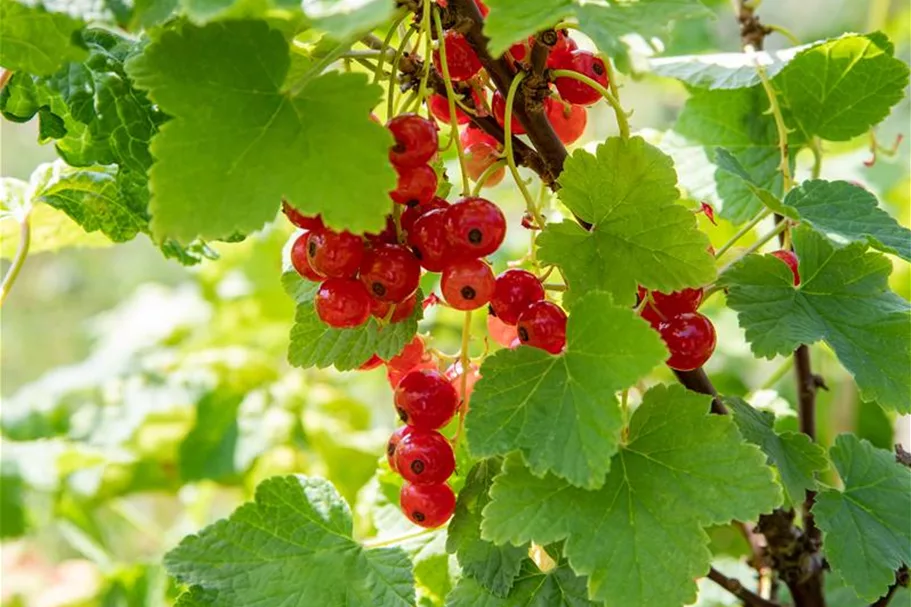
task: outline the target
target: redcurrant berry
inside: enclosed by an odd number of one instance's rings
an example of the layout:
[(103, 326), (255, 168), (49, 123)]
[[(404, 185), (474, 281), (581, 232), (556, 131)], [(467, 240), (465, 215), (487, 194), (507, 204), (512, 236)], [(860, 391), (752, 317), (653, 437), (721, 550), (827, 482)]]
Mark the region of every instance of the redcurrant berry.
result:
[(388, 465), (393, 471), (397, 471), (395, 460), (395, 454), (397, 446), (402, 440), (413, 432), (413, 428), (406, 425), (396, 429), (387, 441), (386, 450), (386, 456)]
[(408, 425), (421, 430), (436, 430), (446, 425), (452, 418), (458, 406), (459, 400), (456, 390), (442, 373), (436, 370), (418, 370), (409, 372), (398, 385), (395, 391), (394, 402), (400, 419)]
[(697, 312), (689, 312), (668, 319), (659, 323), (658, 330), (671, 355), (665, 363), (671, 368), (680, 371), (691, 371), (700, 367), (710, 358), (714, 351), (716, 343), (716, 332), (710, 320)]
[[(485, 142), (478, 142), (464, 149), (464, 153), (466, 170), (471, 180), (477, 182), (484, 172), (494, 164), (499, 161), (500, 156), (496, 148)], [(505, 166), (502, 166), (487, 177), (482, 187), (493, 187), (499, 184), (505, 176)]]
[(524, 270), (512, 269), (504, 272), (497, 277), (495, 289), (490, 302), (492, 311), (502, 322), (515, 326), (521, 313), (530, 305), (545, 298), (545, 291), (539, 279), (533, 274)]
[(465, 380), (465, 390), (466, 394), (462, 394), (462, 366), (460, 361), (456, 361), (448, 367), (445, 373), (446, 378), (449, 380), (457, 392), (460, 400), (464, 401), (465, 399), (470, 397), (476, 383), (481, 377), (479, 368), (475, 363), (470, 363), (468, 369), (468, 374)]
[(313, 216), (305, 216), (290, 205), (287, 201), (282, 200), (282, 211), (291, 223), (297, 227), (306, 230), (315, 230), (320, 229), (324, 226), (320, 215)]
[(519, 345), (518, 335), (516, 326), (504, 323), (501, 319), (492, 314), (488, 314), (487, 321), (488, 335), (498, 344), (503, 347), (513, 349)]
[(375, 247), (366, 252), (360, 270), (360, 280), (367, 288), (373, 297), (381, 301), (394, 302), (399, 302), (403, 301), (415, 292), (418, 286), (420, 277), (420, 266), (414, 255), (405, 246), (384, 244)]
[[(492, 111), (497, 122), (501, 127), (505, 128), (505, 120), (506, 100), (498, 90), (492, 97)], [(513, 135), (522, 135), (526, 132), (516, 114), (514, 105), (511, 121), (511, 130)]]
[[(445, 95), (433, 94), (427, 100), (428, 107), (433, 116), (439, 121), (447, 125), (450, 125), (450, 116), (448, 99)], [(485, 108), (483, 89), (479, 94), (478, 90), (472, 90), (471, 95), (473, 104), (475, 108)], [(462, 110), (456, 104), (456, 118), (458, 126), (468, 124), (471, 120), (471, 116)]]
[(459, 256), (478, 258), (487, 256), (495, 252), (503, 242), (506, 232), (506, 219), (499, 207), (486, 199), (475, 197), (467, 197), (456, 202), (445, 210), (447, 238), (455, 253)]
[(793, 286), (799, 286), (801, 282), (798, 266), (798, 259), (795, 253), (789, 250), (780, 250), (771, 253), (771, 255), (783, 261), (791, 270), (793, 274)]
[(452, 490), (447, 484), (425, 485), (414, 485), (407, 482), (402, 488), (400, 494), (400, 505), (403, 512), (408, 519), (415, 524), (427, 528), (436, 528), (446, 523), (455, 511), (456, 499)]
[(359, 371), (369, 371), (379, 367), (383, 364), (382, 358), (375, 354), (358, 368)]
[(533, 36), (524, 41), (518, 42), (512, 45), (508, 51), (513, 60), (519, 62), (524, 62), (528, 54), (531, 47), (535, 42), (535, 40)]
[(391, 358), (387, 363), (387, 378), (392, 388), (395, 389), (401, 379), (411, 371), (417, 369), (431, 369), (436, 368), (436, 365), (425, 350), (423, 341), (420, 336), (416, 336), (404, 348), (401, 353)]
[(484, 142), (499, 150), (500, 148), (500, 143), (496, 138), (479, 128), (472, 126), (468, 126), (460, 135), (460, 139), (463, 149), (466, 149), (475, 143)]
[(426, 164), (413, 167), (399, 169), (396, 189), (389, 193), (394, 202), (405, 205), (414, 205), (429, 202), (435, 195), (438, 184), (438, 177), (433, 168)]
[(381, 233), (365, 233), (364, 238), (367, 243), (372, 246), (376, 246), (382, 244), (398, 244), (398, 239), (394, 220), (391, 215), (387, 215), (385, 227)]
[(482, 17), (486, 18), (488, 15), (490, 10), (482, 0), (473, 0), (478, 9)]
[(465, 259), (449, 263), (442, 272), (441, 289), (444, 298), (449, 305), (455, 309), (465, 311), (479, 308), (487, 304), (494, 291), (495, 281), (492, 271), (486, 263), (479, 259)]
[(398, 443), (395, 454), (396, 469), (406, 481), (416, 484), (431, 484), (442, 483), (451, 476), (455, 468), (455, 459), (452, 447), (447, 439), (438, 432), (415, 429), (410, 434)]
[(320, 285), (315, 300), (315, 306), (317, 314), (324, 323), (333, 328), (352, 328), (364, 324), (370, 316), (370, 297), (365, 287), (357, 279), (343, 278), (329, 278)]
[(361, 238), (349, 232), (337, 232), (327, 228), (310, 232), (307, 243), (307, 253), (309, 262), (314, 271), (325, 277), (346, 278), (355, 276), (363, 259), (364, 251), (364, 244)]
[(395, 145), (390, 149), (389, 156), (391, 163), (399, 168), (416, 167), (428, 163), (438, 150), (438, 128), (435, 123), (412, 113), (399, 115), (393, 118), (386, 124), (395, 139)]
[(587, 112), (584, 107), (576, 105), (566, 104), (550, 96), (545, 102), (545, 109), (548, 120), (560, 140), (567, 145), (576, 142), (583, 134), (587, 125)]
[(436, 272), (442, 271), (451, 255), (451, 249), (446, 230), (446, 209), (438, 209), (429, 212), (422, 216), (414, 223), (413, 230), (408, 233), (408, 242), (411, 246), (415, 256), (419, 261), (421, 266), (429, 271)]
[(304, 278), (313, 282), (320, 282), (323, 278), (311, 268), (308, 258), (307, 251), (308, 233), (304, 232), (293, 243), (290, 253), (290, 258), (292, 265), (299, 274)]
[(566, 342), (566, 331), (567, 317), (564, 311), (556, 304), (546, 301), (538, 301), (528, 306), (525, 311), (520, 314), (517, 324), (517, 331), (519, 339), (523, 344), (542, 349), (552, 354), (559, 354), (564, 349)]
[[(395, 304), (389, 302), (385, 302), (372, 298), (371, 305), (371, 313), (374, 317), (385, 320), (389, 316), (389, 323), (395, 323), (403, 321), (411, 316), (417, 303), (417, 299), (416, 294), (412, 294), (402, 302)], [(395, 307), (390, 317), (389, 313), (394, 305)]]
[(412, 205), (403, 211), (400, 219), (401, 227), (406, 233), (410, 233), (413, 229), (414, 224), (420, 217), (433, 210), (446, 208), (450, 205), (445, 199), (435, 196), (427, 203)]
[(557, 31), (558, 37), (557, 43), (552, 48), (548, 57), (547, 66), (557, 70), (556, 66), (562, 62), (562, 56), (571, 55), (578, 47), (576, 42), (563, 31)]
[[(554, 69), (559, 69), (575, 71), (590, 78), (605, 87), (609, 85), (607, 71), (603, 60), (592, 53), (584, 50), (577, 50), (569, 54), (561, 54), (555, 60)], [(555, 84), (562, 98), (571, 104), (586, 106), (594, 104), (601, 99), (601, 94), (592, 87), (573, 78), (563, 77), (556, 79)]]
[[(663, 320), (677, 316), (684, 313), (695, 312), (698, 308), (702, 301), (704, 292), (702, 288), (688, 288), (667, 294), (655, 291), (651, 291), (651, 300), (642, 309), (642, 317), (655, 327)], [(639, 298), (647, 296), (647, 291), (640, 287)]]
[[(480, 72), (483, 67), (476, 53), (462, 34), (452, 30), (448, 30), (444, 34), (441, 43), (445, 45), (447, 64), (451, 80), (457, 82), (469, 80)], [(433, 62), (438, 72), (443, 75), (443, 71), (439, 49), (433, 53)]]

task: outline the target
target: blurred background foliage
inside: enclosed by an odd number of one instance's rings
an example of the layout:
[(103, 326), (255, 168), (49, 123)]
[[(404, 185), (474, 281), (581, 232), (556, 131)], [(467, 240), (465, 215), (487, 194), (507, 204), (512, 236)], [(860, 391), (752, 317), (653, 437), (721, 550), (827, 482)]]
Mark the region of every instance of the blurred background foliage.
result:
[[(77, 239), (81, 246), (30, 255), (2, 314), (2, 393), (0, 495), (4, 606), (158, 606), (171, 604), (176, 593), (159, 564), (163, 553), (185, 535), (231, 512), (267, 476), (292, 472), (328, 477), (354, 508), (360, 537), (407, 528), (395, 505), (395, 491), (377, 465), (394, 424), (390, 392), (382, 369), (361, 373), (292, 369), (284, 359), (294, 306), (280, 285), (282, 248), (291, 230), (283, 220), (239, 243), (215, 246), (221, 258), (189, 269), (164, 259), (147, 238), (111, 247), (94, 238)], [(804, 42), (852, 31), (884, 30), (896, 44), (898, 57), (908, 61), (911, 15), (908, 3), (884, 0), (764, 0), (761, 11), (764, 23), (786, 25)], [(721, 392), (749, 395), (754, 404), (776, 411), (782, 426), (796, 428), (794, 384), (783, 362), (753, 359), (733, 314), (717, 296), (706, 306), (722, 340), (707, 369)], [(813, 363), (829, 384), (819, 399), (820, 440), (828, 445), (839, 432), (852, 430), (881, 448), (908, 441), (908, 420), (896, 420), (873, 404), (861, 404), (852, 380), (823, 346), (816, 346)], [(874, 191), (903, 225), (911, 223), (910, 146), (868, 168), (869, 136), (851, 142), (827, 147), (823, 178), (855, 180)], [(682, 85), (643, 74), (623, 82), (624, 105), (634, 108), (633, 126), (663, 131), (671, 126), (687, 95)], [(675, 26), (667, 55), (736, 50), (740, 42), (728, 0), (712, 0), (718, 19)], [(0, 123), (2, 175), (26, 179), (38, 164), (54, 159), (54, 149), (37, 145), (35, 124)], [(528, 233), (518, 228), (522, 205), (509, 180), (488, 194), (508, 211), (513, 228), (495, 263), (497, 271), (527, 251)], [(438, 540), (415, 546), (423, 605), (439, 605), (450, 582), (447, 576), (420, 575), (421, 564), (447, 559)], [(441, 351), (457, 351), (458, 318), (433, 308), (421, 326)], [(720, 527), (713, 534), (715, 553), (728, 556), (722, 569), (736, 574), (744, 545), (734, 530)], [(876, 133), (886, 147), (910, 127), (907, 97)], [(614, 118), (603, 104), (591, 112), (585, 141), (597, 143), (615, 131)], [(69, 219), (46, 206), (36, 221), (66, 240)], [(723, 220), (716, 227), (702, 217), (699, 222), (717, 247), (736, 231)], [(907, 298), (911, 291), (908, 264), (895, 263), (892, 288)], [(4, 224), (1, 231), (4, 270), (17, 236)], [(729, 601), (727, 595), (705, 593), (704, 606)], [(770, 50), (790, 45), (775, 34), (766, 41)], [(672, 381), (669, 372), (659, 370), (648, 382)], [(801, 156), (799, 177), (807, 175), (808, 158)], [(853, 599), (837, 600), (835, 607), (854, 607)], [(484, 335), (483, 319), (477, 318), (476, 335)]]

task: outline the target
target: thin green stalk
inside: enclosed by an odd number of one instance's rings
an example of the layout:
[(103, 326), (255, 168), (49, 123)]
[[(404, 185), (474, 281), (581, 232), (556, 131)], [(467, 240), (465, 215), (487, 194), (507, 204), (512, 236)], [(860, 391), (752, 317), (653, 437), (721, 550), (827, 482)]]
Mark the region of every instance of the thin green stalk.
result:
[(768, 232), (749, 248), (740, 255), (737, 259), (733, 260), (725, 266), (719, 271), (719, 275), (723, 274), (734, 265), (747, 256), (756, 252), (763, 247), (767, 243), (779, 234), (789, 228), (790, 222), (785, 219), (776, 224), (775, 228)]
[(10, 267), (0, 286), (0, 307), (4, 303), (18, 276), (27, 257), (29, 251), (31, 236), (30, 221), (30, 217), (27, 212), (20, 222), (20, 238), (18, 246)]
[(504, 167), (508, 162), (504, 159), (499, 159), (492, 164), (479, 176), (471, 195), (477, 197), (487, 181), (491, 178), (493, 174)]
[[(447, 60), (445, 44), (440, 43), (439, 48), (440, 62), (443, 74), (444, 83), (446, 88), (450, 116), (451, 136), (455, 144), (460, 166), (462, 181), (462, 196), (468, 196), (470, 192), (470, 184), (467, 171), (463, 148), (458, 133), (458, 126), (455, 102), (455, 94), (450, 77)], [(439, 11), (434, 10), (433, 15), (434, 23), (442, 40), (442, 35), (443, 29)]]
[(368, 549), (372, 549), (396, 545), (434, 533), (437, 529), (424, 529), (412, 533), (383, 540), (369, 540), (362, 542), (362, 546)]
[(528, 190), (527, 186), (520, 176), (514, 157), (512, 143), (512, 129), (513, 107), (518, 88), (525, 76), (525, 72), (519, 72), (512, 81), (507, 95), (504, 119), (504, 153), (511, 173), (525, 200), (527, 209), (535, 220), (539, 227), (543, 229), (545, 222), (538, 209), (535, 201)]
[[(424, 57), (425, 55), (424, 68), (418, 92), (419, 105), (427, 97), (428, 89), (429, 76), (431, 69), (432, 44), (431, 25), (431, 21), (430, 17), (432, 10), (431, 0), (424, 0), (421, 28), (426, 37), (425, 40), (425, 48)], [(428, 107), (428, 117), (430, 115)]]
[(398, 64), (401, 58), (409, 40), (416, 30), (409, 28), (403, 37), (397, 49), (392, 62), (392, 68), (388, 82), (387, 99), (387, 120), (392, 118), (394, 114), (395, 80), (398, 73)]
[(757, 62), (756, 66), (758, 74), (770, 104), (770, 108), (772, 112), (775, 122), (779, 140), (778, 144), (781, 158), (780, 163), (780, 169), (783, 179), (783, 190), (786, 195), (791, 190), (794, 184), (790, 170), (789, 152), (788, 143), (788, 130), (785, 124), (777, 96), (764, 67)]
[(783, 362), (765, 381), (756, 391), (768, 390), (772, 388), (782, 379), (789, 374), (794, 365), (794, 359), (792, 356), (788, 356)]
[(733, 247), (740, 239), (751, 231), (757, 225), (763, 220), (771, 215), (772, 211), (765, 207), (760, 213), (756, 215), (753, 219), (742, 227), (736, 234), (717, 250), (715, 256), (717, 260), (719, 258), (725, 253)]
[(790, 42), (796, 46), (800, 46), (802, 43), (800, 39), (790, 30), (782, 26), (774, 25), (765, 26), (770, 30), (780, 34), (789, 40)]
[(598, 91), (604, 97), (614, 110), (620, 134), (623, 139), (629, 139), (630, 135), (630, 128), (628, 120), (628, 115), (623, 109), (618, 100), (610, 91), (594, 80), (580, 73), (570, 70), (553, 70), (552, 73), (555, 78), (565, 77), (574, 79), (584, 83)]
[[(391, 41), (400, 24), (401, 24), (409, 13), (404, 11), (401, 16), (393, 23), (382, 43), (382, 51), (391, 47)], [(374, 82), (376, 85), (380, 81), (382, 74), (382, 70), (385, 57), (385, 53), (380, 55), (374, 75)], [(395, 71), (395, 67), (393, 65), (393, 72)]]
[(471, 318), (472, 310), (465, 311), (462, 330), (461, 347), (459, 357), (461, 367), (460, 386), (462, 402), (459, 408), (459, 418), (457, 430), (452, 440), (453, 448), (457, 445), (464, 431), (465, 420), (469, 409), (469, 400), (467, 388), (469, 369), (471, 363), (469, 353), (471, 329)]
[(823, 154), (821, 141), (819, 137), (813, 137), (811, 141), (810, 148), (814, 158), (814, 162), (811, 174), (812, 179), (818, 179), (821, 174), (823, 159)]

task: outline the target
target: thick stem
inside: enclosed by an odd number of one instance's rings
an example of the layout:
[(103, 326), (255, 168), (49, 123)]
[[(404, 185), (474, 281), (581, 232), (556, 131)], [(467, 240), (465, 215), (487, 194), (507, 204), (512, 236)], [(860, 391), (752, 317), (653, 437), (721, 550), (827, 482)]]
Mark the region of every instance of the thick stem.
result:
[(774, 602), (764, 599), (758, 595), (747, 589), (737, 580), (726, 576), (714, 568), (711, 568), (707, 576), (712, 581), (727, 591), (741, 600), (743, 604), (749, 607), (781, 607), (779, 603)]
[(727, 407), (722, 402), (717, 391), (702, 368), (691, 371), (673, 371), (680, 382), (688, 389), (695, 392), (713, 396), (711, 411), (716, 414), (729, 414)]

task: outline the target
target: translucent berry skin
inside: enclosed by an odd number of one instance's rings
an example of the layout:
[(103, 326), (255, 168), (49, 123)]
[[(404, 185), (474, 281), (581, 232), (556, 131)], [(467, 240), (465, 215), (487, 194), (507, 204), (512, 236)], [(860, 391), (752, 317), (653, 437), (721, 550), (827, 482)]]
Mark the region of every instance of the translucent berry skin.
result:
[(313, 282), (319, 282), (323, 279), (310, 265), (308, 258), (307, 251), (308, 233), (304, 231), (295, 241), (292, 246), (290, 253), (290, 259), (293, 266), (298, 273), (304, 278)]
[(395, 454), (397, 446), (402, 440), (413, 432), (413, 428), (406, 425), (396, 429), (387, 441), (386, 450), (386, 457), (388, 465), (393, 471), (397, 471), (395, 460)]
[(442, 272), (441, 289), (444, 298), (449, 305), (455, 309), (465, 311), (477, 309), (487, 304), (495, 289), (495, 280), (491, 268), (480, 259), (464, 259), (449, 263)]
[(290, 205), (287, 201), (282, 200), (282, 211), (290, 222), (297, 227), (306, 230), (315, 230), (323, 228), (323, 223), (320, 215), (312, 216), (305, 216)]
[(349, 232), (337, 232), (327, 228), (310, 232), (307, 243), (307, 253), (310, 266), (319, 274), (326, 277), (346, 278), (355, 276), (361, 264), (364, 253), (364, 244), (361, 238)]
[[(469, 80), (480, 72), (483, 67), (477, 55), (463, 35), (452, 30), (447, 30), (444, 35), (442, 43), (445, 47), (448, 69), (451, 80), (458, 82)], [(439, 50), (433, 53), (434, 66), (441, 75), (444, 74)]]
[(484, 142), (499, 150), (500, 148), (500, 143), (496, 138), (481, 129), (473, 126), (468, 126), (460, 135), (460, 142), (465, 149), (476, 143)]
[(577, 141), (583, 134), (587, 125), (587, 111), (584, 107), (577, 105), (567, 105), (552, 97), (548, 97), (545, 102), (545, 110), (547, 118), (558, 137), (564, 144), (569, 145)]
[(315, 298), (315, 306), (317, 314), (322, 322), (333, 328), (352, 328), (364, 324), (370, 316), (370, 297), (365, 287), (357, 279), (341, 278), (329, 278), (321, 284)]
[(436, 370), (416, 370), (408, 373), (398, 385), (395, 391), (394, 400), (397, 412), (401, 420), (408, 425), (420, 430), (430, 431), (442, 428), (451, 420), (458, 406), (459, 398), (455, 389), (444, 375)]
[(798, 266), (798, 259), (796, 255), (793, 251), (785, 250), (781, 250), (770, 253), (771, 255), (783, 261), (791, 270), (793, 274), (793, 286), (799, 286), (801, 282)]
[(545, 291), (539, 279), (532, 273), (519, 269), (512, 269), (504, 272), (497, 277), (494, 292), (490, 302), (492, 312), (503, 322), (509, 325), (515, 325), (521, 313), (530, 305), (545, 298)]
[[(439, 121), (447, 125), (450, 125), (450, 117), (449, 106), (447, 97), (437, 94), (432, 94), (427, 101), (428, 107), (433, 116)], [(456, 105), (456, 118), (458, 126), (467, 124), (471, 121), (471, 117)], [(475, 109), (484, 107), (483, 97), (484, 95), (483, 90), (480, 94), (473, 90), (471, 94)]]
[(439, 197), (435, 196), (428, 202), (409, 206), (402, 212), (400, 220), (401, 226), (404, 231), (410, 233), (413, 229), (414, 224), (420, 217), (433, 210), (440, 209), (444, 209), (449, 206), (448, 201)]
[(398, 443), (395, 452), (395, 462), (397, 471), (408, 482), (422, 485), (442, 483), (451, 476), (455, 469), (455, 458), (453, 450), (448, 440), (438, 432), (414, 429), (410, 434)]
[(416, 258), (406, 247), (400, 245), (382, 244), (367, 251), (364, 256), (360, 269), (360, 279), (373, 297), (380, 301), (396, 303), (401, 302), (413, 294), (417, 289), (420, 277), (420, 266)]
[(415, 336), (409, 344), (405, 346), (401, 353), (393, 357), (386, 363), (387, 371), (387, 378), (391, 387), (395, 389), (402, 378), (411, 371), (419, 368), (424, 369), (432, 369), (437, 367), (425, 350), (423, 341), (419, 336)]
[(696, 312), (682, 314), (661, 322), (658, 326), (658, 331), (671, 353), (665, 364), (677, 371), (691, 371), (697, 369), (707, 362), (714, 352), (716, 341), (716, 333), (713, 325), (709, 319)]
[(371, 305), (371, 315), (380, 319), (386, 319), (392, 306), (396, 306), (389, 319), (389, 323), (396, 323), (404, 320), (411, 316), (417, 303), (417, 299), (416, 294), (413, 294), (403, 301), (396, 304), (388, 302), (383, 302), (372, 298)]
[[(561, 54), (555, 61), (554, 69), (572, 70), (588, 77), (605, 87), (609, 85), (606, 67), (603, 60), (588, 51), (582, 50), (576, 50), (569, 54)], [(568, 102), (576, 105), (589, 106), (601, 100), (601, 95), (598, 91), (586, 84), (572, 78), (562, 77), (556, 79), (555, 84), (561, 97)]]
[[(499, 154), (497, 148), (485, 142), (479, 142), (464, 148), (465, 164), (467, 173), (472, 181), (477, 182), (487, 169), (499, 160)], [(500, 168), (489, 175), (483, 185), (483, 187), (493, 187), (499, 184), (505, 176), (505, 166), (501, 166)]]
[(506, 232), (506, 218), (497, 205), (485, 199), (476, 197), (467, 197), (458, 201), (445, 210), (446, 230), (448, 240), (455, 254), (459, 256), (478, 258), (487, 256), (495, 252), (503, 242)]
[(504, 323), (501, 319), (490, 313), (487, 318), (487, 325), (488, 333), (494, 342), (505, 348), (512, 349), (520, 345), (516, 326)]
[(404, 205), (412, 205), (429, 202), (435, 195), (438, 184), (438, 178), (436, 172), (427, 164), (414, 167), (399, 169), (396, 189), (390, 192), (390, 196), (394, 202)]
[(415, 222), (413, 228), (408, 234), (408, 242), (412, 247), (413, 252), (422, 267), (429, 271), (436, 272), (442, 271), (450, 257), (451, 248), (447, 234), (445, 209), (438, 209), (425, 214)]
[(566, 331), (567, 317), (564, 311), (556, 304), (546, 301), (538, 301), (530, 305), (519, 317), (517, 324), (517, 331), (521, 343), (544, 350), (552, 354), (560, 354), (566, 345)]
[[(497, 122), (500, 126), (505, 128), (505, 120), (506, 100), (501, 93), (497, 92), (493, 94), (491, 106), (494, 116)], [(516, 115), (514, 107), (511, 122), (512, 135), (524, 135), (526, 131)]]
[(462, 394), (462, 366), (460, 361), (456, 361), (446, 369), (445, 375), (458, 393), (460, 400), (470, 397), (476, 383), (481, 377), (478, 365), (470, 363), (468, 369), (468, 375), (465, 380), (465, 388), (466, 394)]
[(374, 246), (381, 244), (395, 244), (398, 242), (394, 218), (389, 214), (386, 218), (386, 223), (382, 232), (378, 233), (365, 233), (364, 238), (369, 245)]
[(395, 140), (395, 145), (390, 149), (389, 158), (393, 165), (398, 168), (411, 168), (427, 164), (438, 151), (438, 128), (435, 122), (431, 121), (412, 113), (398, 115), (390, 120), (387, 125)]
[[(655, 291), (651, 291), (651, 301), (644, 306), (641, 313), (642, 317), (655, 327), (663, 320), (677, 316), (684, 313), (695, 312), (703, 301), (704, 290), (700, 288), (688, 288), (680, 291), (676, 291), (668, 294)], [(646, 296), (648, 291), (641, 287), (638, 295), (640, 299)]]
[(558, 42), (553, 46), (548, 57), (547, 66), (553, 69), (557, 69), (556, 66), (562, 62), (564, 57), (572, 54), (578, 47), (575, 41), (562, 31), (558, 31)]
[(375, 354), (358, 368), (359, 371), (369, 371), (379, 367), (383, 364), (382, 358)]
[(402, 488), (400, 494), (400, 505), (403, 512), (408, 519), (415, 524), (427, 528), (436, 528), (446, 523), (455, 511), (456, 499), (451, 488), (447, 484), (425, 485), (415, 485), (407, 483)]

